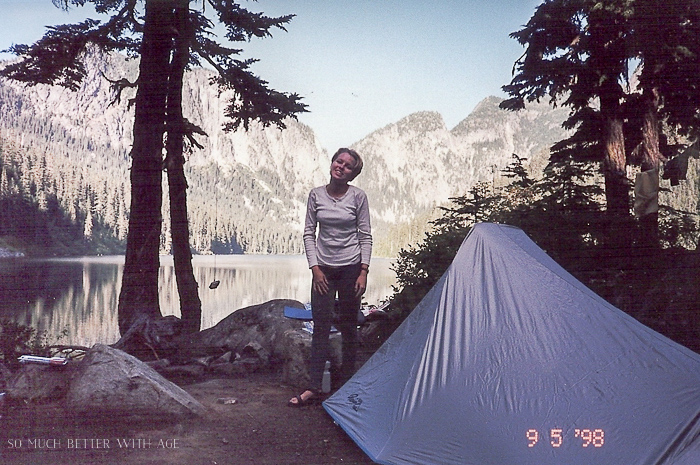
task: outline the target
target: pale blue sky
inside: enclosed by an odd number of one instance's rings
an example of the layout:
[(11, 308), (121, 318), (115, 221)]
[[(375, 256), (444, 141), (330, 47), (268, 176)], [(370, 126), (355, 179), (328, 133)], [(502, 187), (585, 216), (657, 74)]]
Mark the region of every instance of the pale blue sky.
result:
[[(330, 151), (357, 141), (371, 132), (416, 111), (436, 111), (442, 114), (448, 127), (452, 128), (469, 114), (480, 100), (490, 95), (502, 96), (501, 86), (509, 82), (514, 62), (524, 51), (508, 34), (521, 28), (528, 20), (540, 2), (536, 0), (305, 0), (261, 0), (257, 2), (242, 2), (247, 8), (274, 16), (289, 14), (297, 15), (288, 26), (288, 32), (275, 31), (273, 37), (241, 44), (246, 57), (260, 58), (253, 69), (276, 90), (301, 94), (311, 113), (300, 115), (300, 120), (313, 128), (324, 147)], [(70, 14), (55, 8), (50, 0), (0, 0), (0, 50), (16, 43), (30, 43), (44, 35), (44, 26), (81, 21), (86, 14), (86, 8), (76, 8)]]

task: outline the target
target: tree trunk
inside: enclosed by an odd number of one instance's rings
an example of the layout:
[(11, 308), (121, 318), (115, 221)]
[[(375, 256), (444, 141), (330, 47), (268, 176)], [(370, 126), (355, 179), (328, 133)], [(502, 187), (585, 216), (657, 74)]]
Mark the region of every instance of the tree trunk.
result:
[(630, 207), (629, 184), (626, 174), (626, 157), (624, 141), (623, 124), (621, 120), (616, 118), (607, 118), (606, 123), (605, 152), (604, 167), (606, 200), (607, 204), (607, 210), (610, 215), (621, 219), (630, 215)]
[(641, 167), (642, 171), (646, 171), (659, 168), (665, 159), (660, 150), (660, 124), (658, 118), (658, 95), (656, 91), (645, 91), (645, 111), (642, 130), (642, 154)]
[(172, 239), (172, 250), (181, 311), (181, 318), (184, 332), (198, 332), (201, 324), (201, 303), (198, 293), (198, 286), (193, 271), (187, 208), (187, 185), (184, 169), (183, 145), (184, 141), (184, 121), (182, 111), (182, 98), (183, 78), (189, 55), (189, 42), (191, 34), (188, 18), (189, 10), (189, 0), (179, 0), (175, 9), (174, 24), (177, 35), (175, 41), (175, 48), (170, 72), (167, 108), (167, 153), (166, 162), (169, 192)]
[(159, 251), (161, 229), (162, 183), (162, 155), (167, 81), (170, 47), (170, 35), (168, 29), (170, 8), (167, 2), (150, 0), (146, 2), (145, 21), (139, 71), (139, 83), (135, 102), (134, 141), (131, 153), (132, 160), (131, 175), (131, 202), (124, 269), (118, 307), (118, 321), (120, 333), (124, 335), (135, 321), (141, 316), (156, 318), (161, 316), (158, 295)]
[[(642, 171), (657, 170), (654, 175), (658, 178), (658, 171), (665, 158), (661, 153), (660, 148), (660, 124), (658, 118), (658, 93), (654, 90), (644, 92), (645, 102), (645, 111), (643, 119), (642, 134), (642, 152), (641, 167)], [(640, 217), (641, 240), (648, 246), (654, 247), (658, 245), (659, 235), (658, 210)]]
[(599, 87), (600, 111), (603, 124), (601, 141), (604, 149), (603, 160), (603, 171), (605, 179), (605, 190), (608, 218), (612, 224), (624, 223), (631, 218), (629, 184), (626, 174), (627, 159), (626, 155), (621, 102), (626, 95), (619, 82), (619, 78), (625, 70), (627, 54), (620, 39), (624, 29), (619, 21), (620, 17), (615, 2), (607, 0), (599, 3), (601, 8), (593, 8), (589, 13), (590, 57), (588, 61), (592, 71), (596, 73)]

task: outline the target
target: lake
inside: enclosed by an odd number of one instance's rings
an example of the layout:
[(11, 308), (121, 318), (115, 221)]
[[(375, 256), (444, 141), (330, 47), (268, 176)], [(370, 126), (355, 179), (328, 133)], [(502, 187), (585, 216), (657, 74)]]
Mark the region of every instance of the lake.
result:
[[(124, 256), (105, 256), (38, 260), (34, 259), (0, 259), (0, 318), (12, 320), (46, 332), (52, 338), (65, 330), (68, 334), (58, 343), (91, 346), (97, 342), (110, 344), (118, 341), (117, 307), (124, 261)], [(193, 265), (195, 276), (200, 286), (200, 298), (202, 302), (202, 329), (210, 328), (235, 310), (275, 299), (294, 299), (305, 303), (310, 299), (311, 275), (304, 256), (254, 255), (193, 256)], [(396, 279), (389, 259), (375, 258), (371, 263), (368, 286), (363, 302), (376, 305), (391, 295)], [(163, 315), (179, 315), (179, 299), (171, 256), (162, 256), (159, 277), (160, 308)], [(209, 290), (209, 282), (220, 280), (218, 288)]]

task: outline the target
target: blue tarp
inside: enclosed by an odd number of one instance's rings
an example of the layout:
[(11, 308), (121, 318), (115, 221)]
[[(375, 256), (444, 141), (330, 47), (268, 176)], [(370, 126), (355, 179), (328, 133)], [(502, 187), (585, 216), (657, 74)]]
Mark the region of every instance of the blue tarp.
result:
[(374, 461), (382, 464), (537, 465), (573, 465), (700, 464), (700, 356), (639, 323), (592, 292), (552, 260), (519, 229), (504, 225), (480, 224), (472, 229), (447, 272), (391, 337), (343, 387), (323, 403), (326, 410)]

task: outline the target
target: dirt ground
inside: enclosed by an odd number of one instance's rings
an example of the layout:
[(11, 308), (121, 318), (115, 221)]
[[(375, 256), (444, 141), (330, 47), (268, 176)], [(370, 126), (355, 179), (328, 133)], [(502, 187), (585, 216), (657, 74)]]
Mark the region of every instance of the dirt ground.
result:
[[(14, 464), (49, 465), (163, 464), (212, 465), (219, 464), (264, 465), (369, 464), (373, 463), (318, 404), (297, 408), (289, 408), (286, 403), (299, 390), (281, 384), (277, 373), (258, 373), (235, 378), (215, 378), (189, 383), (177, 382), (210, 411), (206, 418), (176, 422), (153, 418), (113, 417), (97, 416), (90, 418), (76, 416), (54, 404), (34, 405), (6, 405), (0, 423), (0, 463), (8, 465)], [(219, 399), (235, 399), (234, 403), (221, 403)]]

